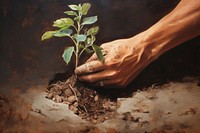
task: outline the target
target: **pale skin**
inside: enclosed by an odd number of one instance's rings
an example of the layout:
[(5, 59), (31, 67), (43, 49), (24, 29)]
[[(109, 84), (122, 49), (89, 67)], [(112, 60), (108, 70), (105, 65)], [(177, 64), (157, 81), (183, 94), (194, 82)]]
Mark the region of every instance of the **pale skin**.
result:
[(95, 54), (90, 57), (86, 62), (86, 63), (76, 68), (75, 72), (77, 75), (79, 80), (87, 82), (91, 85), (96, 87), (109, 88), (123, 88), (127, 86), (131, 81), (135, 79), (140, 72), (147, 66), (161, 55), (167, 51), (183, 43), (184, 42), (200, 35), (200, 0), (181, 0), (174, 10), (164, 17), (159, 21), (151, 27), (145, 31), (137, 35), (130, 38), (125, 39), (121, 39), (106, 43), (102, 44), (103, 52), (105, 54), (103, 63), (98, 60)]

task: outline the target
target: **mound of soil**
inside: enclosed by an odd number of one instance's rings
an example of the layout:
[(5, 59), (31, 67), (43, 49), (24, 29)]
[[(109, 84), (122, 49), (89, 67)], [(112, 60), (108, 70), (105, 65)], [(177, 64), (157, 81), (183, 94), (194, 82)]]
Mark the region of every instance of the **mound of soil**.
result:
[(73, 111), (74, 113), (78, 115), (83, 119), (90, 121), (95, 124), (103, 122), (107, 119), (110, 119), (115, 117), (115, 113), (117, 105), (115, 100), (114, 100), (102, 95), (96, 91), (84, 85), (77, 80), (76, 80), (75, 76), (72, 76), (65, 81), (58, 81), (54, 83), (49, 85), (47, 88), (47, 94), (46, 98), (50, 99), (58, 103), (63, 103), (69, 105), (69, 109)]

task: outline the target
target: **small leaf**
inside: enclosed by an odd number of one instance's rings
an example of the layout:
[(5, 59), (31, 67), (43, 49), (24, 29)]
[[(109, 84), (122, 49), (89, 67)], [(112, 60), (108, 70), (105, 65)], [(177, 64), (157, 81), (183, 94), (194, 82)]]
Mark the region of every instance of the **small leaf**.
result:
[(73, 19), (76, 21), (80, 21), (80, 17), (78, 16)]
[(98, 26), (90, 28), (87, 32), (88, 35), (96, 35), (98, 33), (99, 29), (99, 27)]
[(59, 31), (69, 29), (69, 26), (65, 26), (59, 29), (61, 30)]
[(79, 49), (83, 49), (84, 47), (84, 45), (80, 44), (79, 45)]
[(82, 6), (82, 10), (81, 11), (83, 15), (86, 15), (88, 12), (91, 6), (91, 4), (89, 3), (84, 3)]
[(88, 37), (86, 42), (87, 44), (88, 45), (92, 43), (92, 41), (90, 37)]
[(55, 37), (61, 37), (68, 36), (74, 32), (70, 29), (67, 29), (59, 31), (54, 34)]
[(68, 5), (69, 8), (73, 10), (79, 10), (79, 6), (75, 5)]
[(81, 15), (82, 13), (82, 8), (81, 4), (78, 4), (78, 10)]
[(73, 45), (72, 47), (68, 47), (65, 49), (63, 54), (62, 57), (67, 64), (70, 64), (68, 63), (72, 60), (71, 59), (74, 49)]
[(65, 11), (64, 13), (71, 16), (77, 16), (77, 13), (73, 11)]
[(95, 52), (93, 51), (95, 50), (92, 50), (88, 48), (85, 50), (85, 51), (90, 54), (91, 53)]
[(73, 24), (74, 26), (74, 21), (70, 18), (61, 18), (55, 21), (54, 22), (53, 26), (55, 27), (62, 28), (67, 26), (68, 27), (72, 26)]
[(97, 38), (93, 35), (91, 35), (91, 42), (94, 43), (96, 39)]
[(93, 44), (92, 47), (95, 52), (97, 56), (100, 61), (103, 61), (103, 55), (101, 49), (102, 51), (102, 48), (98, 46)]
[(82, 25), (86, 25), (95, 23), (97, 20), (97, 16), (93, 16), (91, 17), (87, 17), (83, 19), (83, 21)]
[(76, 37), (77, 42), (84, 42), (86, 40), (86, 36), (82, 34), (78, 35)]
[(55, 32), (56, 33), (58, 31), (48, 31), (44, 33), (41, 38), (41, 41), (52, 38)]

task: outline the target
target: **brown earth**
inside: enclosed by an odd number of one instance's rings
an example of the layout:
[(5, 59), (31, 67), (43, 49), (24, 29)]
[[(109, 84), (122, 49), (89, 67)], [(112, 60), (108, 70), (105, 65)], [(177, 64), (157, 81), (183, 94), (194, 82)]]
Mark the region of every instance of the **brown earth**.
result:
[(2, 117), (0, 125), (1, 132), (55, 132), (78, 133), (82, 132), (85, 133), (89, 132), (92, 133), (113, 133), (117, 132), (122, 133), (126, 132), (130, 133), (134, 132), (139, 133), (150, 132), (148, 133), (167, 132), (173, 133), (178, 132), (184, 132), (197, 133), (199, 132), (200, 108), (199, 99), (200, 91), (199, 80), (195, 78), (186, 78), (179, 82), (171, 82), (161, 85), (153, 85), (149, 87), (142, 88), (136, 92), (131, 94), (133, 95), (128, 98), (117, 98), (117, 105), (115, 117), (109, 118), (102, 123), (96, 124), (86, 121), (80, 117), (74, 114), (74, 112), (68, 109), (69, 105), (55, 102), (44, 97), (49, 93), (44, 93), (45, 86), (35, 86), (28, 89), (28, 91), (24, 92), (17, 88), (9, 92), (10, 96), (1, 94), (0, 97), (0, 113)]
[(56, 83), (50, 84), (47, 88), (47, 93), (48, 93), (46, 97), (58, 103), (63, 103), (69, 105), (69, 109), (71, 110), (85, 120), (89, 121), (95, 124), (103, 122), (107, 119), (109, 119), (114, 118), (116, 109), (116, 98), (115, 100), (110, 98), (103, 95), (83, 84), (78, 81), (75, 77), (76, 76), (71, 76), (65, 81), (57, 81)]

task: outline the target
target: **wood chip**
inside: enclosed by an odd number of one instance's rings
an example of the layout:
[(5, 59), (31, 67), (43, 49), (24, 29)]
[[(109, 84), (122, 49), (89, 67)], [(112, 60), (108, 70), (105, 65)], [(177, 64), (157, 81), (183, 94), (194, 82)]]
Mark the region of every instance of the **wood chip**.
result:
[(98, 101), (99, 100), (99, 96), (97, 94), (94, 98), (94, 101)]
[(71, 96), (69, 97), (68, 98), (68, 102), (73, 103), (76, 101), (76, 97), (75, 96)]

